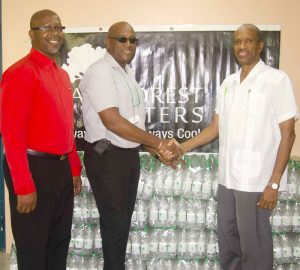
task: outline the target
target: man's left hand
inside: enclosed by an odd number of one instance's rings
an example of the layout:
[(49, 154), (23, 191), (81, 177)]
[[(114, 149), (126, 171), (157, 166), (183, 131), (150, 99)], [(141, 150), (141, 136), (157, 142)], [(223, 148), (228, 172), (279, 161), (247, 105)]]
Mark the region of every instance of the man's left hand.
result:
[(73, 176), (73, 182), (74, 190), (74, 194), (77, 195), (81, 192), (82, 183), (81, 178), (80, 176)]
[(278, 194), (278, 190), (275, 190), (270, 187), (271, 186), (266, 186), (266, 187), (263, 192), (259, 202), (258, 205), (258, 207), (262, 209), (266, 209), (271, 210), (275, 208), (277, 203)]

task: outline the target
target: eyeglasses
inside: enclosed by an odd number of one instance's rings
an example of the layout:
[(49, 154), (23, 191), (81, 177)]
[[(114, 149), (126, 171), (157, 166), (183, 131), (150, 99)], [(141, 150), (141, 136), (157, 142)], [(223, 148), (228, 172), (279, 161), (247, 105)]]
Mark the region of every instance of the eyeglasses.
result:
[(52, 31), (58, 32), (62, 32), (65, 28), (65, 26), (41, 26), (37, 27), (34, 27), (30, 29), (33, 30), (40, 30), (46, 32), (54, 32)]
[(114, 39), (121, 43), (126, 43), (129, 39), (130, 44), (136, 44), (138, 43), (138, 39), (134, 37), (132, 37), (128, 38), (123, 36), (118, 36), (120, 37), (107, 37), (110, 39)]

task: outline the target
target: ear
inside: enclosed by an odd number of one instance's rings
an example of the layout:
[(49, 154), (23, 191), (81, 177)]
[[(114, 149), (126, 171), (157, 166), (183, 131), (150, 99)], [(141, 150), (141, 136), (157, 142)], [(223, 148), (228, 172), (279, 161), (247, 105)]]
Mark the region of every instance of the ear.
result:
[(34, 39), (34, 31), (30, 30), (29, 30), (28, 34), (29, 34), (31, 40), (33, 41)]
[(264, 47), (264, 45), (263, 41), (260, 41), (259, 44), (259, 52), (261, 53)]

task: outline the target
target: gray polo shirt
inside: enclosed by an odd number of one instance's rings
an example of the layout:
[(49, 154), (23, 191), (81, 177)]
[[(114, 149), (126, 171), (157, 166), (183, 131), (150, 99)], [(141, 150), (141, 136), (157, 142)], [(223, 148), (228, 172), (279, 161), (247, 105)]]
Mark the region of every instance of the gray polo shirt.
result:
[(139, 144), (134, 142), (123, 139), (105, 128), (98, 114), (99, 112), (112, 107), (118, 107), (120, 115), (141, 129), (145, 130), (145, 120), (144, 95), (141, 89), (135, 79), (132, 71), (128, 65), (123, 69), (109, 53), (106, 53), (104, 57), (91, 65), (85, 73), (81, 81), (79, 86), (82, 96), (82, 108), (84, 123), (86, 131), (85, 136), (85, 140), (91, 143), (101, 139), (105, 138), (112, 142), (114, 145), (125, 148), (131, 148), (139, 146)]

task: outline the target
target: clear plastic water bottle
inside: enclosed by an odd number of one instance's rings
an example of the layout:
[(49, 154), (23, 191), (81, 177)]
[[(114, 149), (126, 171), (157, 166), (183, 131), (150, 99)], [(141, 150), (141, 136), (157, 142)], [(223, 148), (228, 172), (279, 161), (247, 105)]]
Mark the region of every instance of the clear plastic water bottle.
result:
[(217, 218), (216, 211), (217, 205), (216, 201), (212, 198), (207, 202), (206, 213), (206, 226), (208, 229), (215, 230), (217, 229)]
[(160, 231), (158, 239), (158, 245), (159, 257), (162, 258), (166, 258), (168, 253), (168, 231), (164, 230)]
[(149, 204), (149, 225), (153, 227), (157, 227), (159, 223), (159, 214), (158, 201), (157, 197), (153, 197)]
[(135, 268), (135, 263), (133, 259), (132, 258), (128, 258), (125, 263), (126, 267), (126, 270), (135, 270), (136, 266)]
[(168, 232), (168, 245), (167, 250), (168, 258), (174, 258), (176, 256), (177, 252), (177, 235), (174, 229), (170, 229)]
[(175, 198), (171, 197), (168, 201), (168, 216), (167, 220), (168, 222), (168, 226), (176, 226), (177, 214), (177, 202)]
[(186, 162), (185, 175), (184, 179), (182, 183), (182, 194), (183, 196), (188, 198), (191, 197), (192, 186), (193, 178), (194, 178), (193, 173), (191, 169), (191, 167), (190, 160), (188, 156), (185, 157)]
[(292, 208), (292, 231), (296, 233), (299, 233), (300, 231), (300, 203), (298, 202), (296, 202)]
[(131, 254), (133, 258), (139, 258), (141, 253), (140, 240), (139, 233), (134, 231), (131, 234)]
[(190, 229), (191, 229), (195, 228), (196, 222), (196, 210), (194, 206), (194, 201), (190, 200), (188, 200), (187, 203), (187, 212), (186, 227)]
[(187, 213), (186, 203), (184, 199), (182, 198), (181, 198), (178, 203), (177, 221), (177, 225), (182, 228), (185, 228), (186, 225)]
[(164, 198), (159, 198), (158, 203), (159, 207), (158, 210), (158, 214), (159, 220), (158, 222), (160, 227), (167, 226), (168, 222), (168, 203), (166, 199)]
[(78, 270), (77, 265), (78, 264), (77, 259), (75, 255), (69, 255), (67, 261), (67, 270)]
[(199, 169), (198, 170), (194, 172), (192, 184), (191, 189), (191, 197), (195, 199), (197, 199), (201, 197), (202, 183), (203, 176), (203, 172)]
[(203, 268), (201, 269), (206, 270), (212, 270), (213, 264), (214, 263), (210, 260), (207, 259), (204, 261)]
[(197, 200), (195, 202), (196, 221), (196, 227), (199, 229), (205, 228), (206, 220), (205, 222), (206, 209), (206, 205), (205, 201)]
[(283, 231), (283, 227), (282, 222), (283, 224), (282, 217), (282, 209), (283, 205), (282, 202), (278, 202), (276, 207), (272, 212), (271, 221), (272, 231), (278, 233)]
[(16, 253), (16, 248), (14, 242), (13, 242), (11, 246), (11, 250), (9, 258), (10, 266), (10, 270), (18, 270), (17, 258)]
[(184, 176), (184, 171), (183, 166), (181, 163), (177, 165), (177, 169), (175, 170), (173, 176), (174, 174), (173, 189), (173, 194), (177, 196), (178, 196), (182, 194), (182, 187)]
[(187, 257), (192, 259), (197, 257), (197, 241), (198, 236), (196, 232), (191, 230), (187, 232)]
[(292, 200), (293, 200), (297, 198), (298, 190), (298, 186), (297, 188), (298, 183), (297, 174), (297, 170), (295, 162), (292, 162), (291, 166), (288, 167), (288, 172), (287, 189), (287, 198), (285, 199)]
[(174, 178), (173, 169), (169, 167), (164, 167), (164, 176), (163, 189), (163, 193), (165, 196), (169, 196), (173, 195), (173, 182)]
[(290, 232), (292, 229), (292, 210), (289, 202), (288, 201), (283, 204), (282, 213), (282, 230), (285, 232)]
[(141, 231), (140, 234), (140, 241), (141, 255), (141, 259), (145, 260), (148, 259), (150, 251), (149, 242), (149, 235), (148, 231)]
[(128, 257), (132, 254), (132, 250), (131, 239), (132, 232), (130, 230), (127, 243), (126, 248), (126, 257)]
[(80, 195), (76, 195), (75, 197), (74, 195), (74, 199), (73, 216), (73, 223), (76, 224), (76, 225), (81, 223), (82, 215), (83, 215), (82, 212), (82, 197)]
[(141, 200), (137, 200), (136, 205), (137, 223), (138, 227), (140, 227), (141, 228), (146, 226), (147, 225), (148, 213), (147, 205), (145, 201)]
[(91, 223), (94, 224), (98, 224), (99, 222), (99, 217), (100, 217), (98, 209), (93, 195), (90, 198), (91, 214)]
[(87, 224), (91, 223), (91, 204), (90, 195), (88, 194), (83, 194), (81, 202), (82, 206), (82, 215), (83, 223), (85, 224)]
[(300, 262), (300, 235), (296, 235), (293, 241), (292, 249), (293, 255), (293, 261)]
[(152, 173), (146, 173), (145, 176), (145, 182), (143, 188), (143, 192), (142, 199), (147, 200), (149, 200), (151, 197), (153, 192), (154, 186), (153, 175), (150, 174)]
[(283, 254), (282, 247), (283, 245), (282, 240), (280, 236), (276, 234), (274, 234), (273, 237), (273, 249), (274, 263), (277, 264), (282, 264), (284, 260), (283, 259)]
[(207, 200), (211, 198), (212, 196), (212, 182), (213, 178), (212, 174), (211, 169), (208, 162), (207, 162), (206, 166), (206, 170), (204, 170), (204, 180), (202, 186), (202, 193), (201, 195), (202, 199)]
[(163, 191), (164, 175), (164, 170), (160, 169), (158, 170), (156, 170), (154, 182), (154, 194), (159, 195), (163, 195)]
[(139, 199), (143, 199), (144, 198), (143, 196), (144, 184), (145, 186), (147, 172), (143, 169), (143, 165), (141, 164), (140, 176), (138, 184), (137, 194), (137, 198)]
[(101, 236), (99, 224), (97, 224), (94, 228), (94, 239), (93, 244), (94, 242), (93, 251), (96, 254), (101, 254), (102, 252), (102, 238)]
[(153, 230), (150, 232), (149, 241), (149, 246), (150, 256), (153, 257), (158, 257), (158, 237), (159, 231), (157, 230)]
[(206, 250), (207, 240), (206, 231), (207, 230), (203, 229), (199, 231), (197, 245), (197, 253), (200, 259), (204, 259), (206, 255)]
[(292, 247), (289, 239), (287, 235), (286, 234), (282, 234), (280, 237), (282, 238), (282, 247), (283, 261), (284, 263), (288, 263), (292, 261)]
[(83, 247), (85, 256), (86, 255), (90, 255), (92, 251), (94, 239), (94, 233), (93, 229), (91, 225), (89, 225), (84, 228), (83, 236), (84, 234), (84, 242)]
[(92, 254), (89, 258), (88, 260), (86, 269), (91, 270), (98, 270), (98, 261), (95, 254)]
[(186, 257), (187, 251), (187, 231), (184, 229), (182, 229), (178, 234), (178, 243), (177, 247), (178, 249), (178, 253), (177, 253), (179, 258), (183, 258)]
[(218, 241), (217, 234), (213, 231), (209, 231), (207, 235), (207, 245), (206, 254), (207, 258), (212, 259), (213, 259), (217, 258), (218, 254)]
[(80, 226), (74, 228), (75, 245), (74, 251), (78, 254), (83, 253), (84, 241), (84, 225), (80, 225)]

